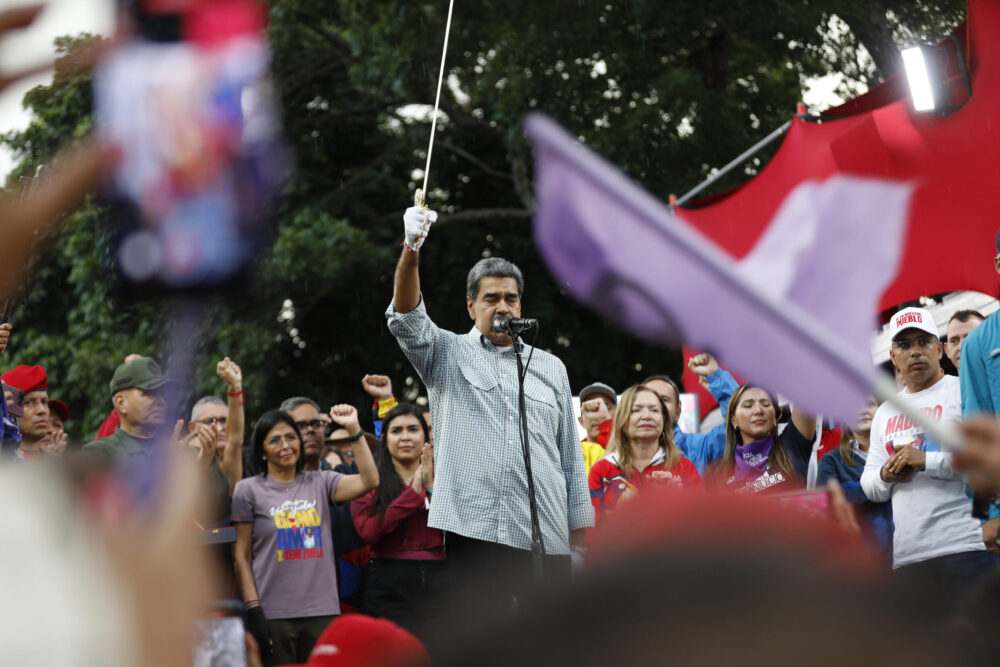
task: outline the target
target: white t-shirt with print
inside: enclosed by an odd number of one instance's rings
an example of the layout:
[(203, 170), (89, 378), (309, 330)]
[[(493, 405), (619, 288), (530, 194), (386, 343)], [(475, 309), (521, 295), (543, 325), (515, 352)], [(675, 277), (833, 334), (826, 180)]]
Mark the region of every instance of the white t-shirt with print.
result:
[[(870, 447), (861, 482), (865, 494), (874, 502), (892, 501), (894, 531), (893, 538), (893, 568), (946, 555), (985, 549), (979, 521), (971, 516), (972, 503), (964, 491), (963, 480), (952, 470), (952, 454), (942, 451), (939, 444), (925, 436), (922, 430), (890, 404), (885, 402), (877, 411), (872, 422)], [(900, 392), (901, 398), (911, 403), (934, 422), (958, 422), (961, 418), (960, 386), (958, 377), (946, 376), (928, 388), (916, 393)], [(880, 474), (881, 469), (895, 447), (912, 444), (926, 453), (926, 470), (917, 472), (910, 481), (891, 483), (883, 481)]]

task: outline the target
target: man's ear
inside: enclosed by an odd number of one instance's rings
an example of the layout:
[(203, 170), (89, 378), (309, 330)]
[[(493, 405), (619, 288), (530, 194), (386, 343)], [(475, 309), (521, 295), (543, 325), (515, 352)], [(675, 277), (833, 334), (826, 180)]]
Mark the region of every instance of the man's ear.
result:
[(583, 424), (582, 416), (581, 416), (577, 418), (577, 420), (581, 427), (584, 427), (584, 422)]
[(120, 414), (123, 412), (126, 399), (124, 392), (119, 392), (114, 395), (112, 399), (114, 410)]
[(997, 273), (1000, 273), (1000, 255), (999, 255), (995, 258), (994, 262), (994, 266)]
[(475, 318), (475, 310), (474, 305), (475, 303), (473, 299), (467, 296), (467, 309), (470, 317), (474, 322)]

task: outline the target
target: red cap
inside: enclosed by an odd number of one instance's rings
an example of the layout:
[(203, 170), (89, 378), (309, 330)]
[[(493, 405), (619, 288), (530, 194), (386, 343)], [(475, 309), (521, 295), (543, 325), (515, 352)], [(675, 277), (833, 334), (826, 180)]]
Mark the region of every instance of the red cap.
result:
[(334, 619), (320, 636), (310, 655), (305, 667), (403, 667), (430, 666), (430, 658), (424, 646), (414, 635), (388, 620), (374, 618), (360, 614), (347, 614)]
[(20, 390), (25, 393), (37, 390), (42, 390), (47, 389), (47, 376), (43, 367), (37, 365), (33, 366), (19, 365), (3, 374), (0, 379), (3, 383)]
[(66, 403), (58, 399), (49, 398), (48, 404), (50, 411), (58, 416), (62, 422), (66, 422), (69, 418), (69, 409)]

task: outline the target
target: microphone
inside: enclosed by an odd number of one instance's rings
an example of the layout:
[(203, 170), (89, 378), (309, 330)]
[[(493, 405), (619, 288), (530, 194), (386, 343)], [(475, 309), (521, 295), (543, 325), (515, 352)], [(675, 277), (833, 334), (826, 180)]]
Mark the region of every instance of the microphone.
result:
[(500, 333), (507, 333), (513, 335), (518, 335), (523, 332), (537, 327), (538, 321), (532, 318), (512, 318), (506, 315), (496, 315), (492, 321), (492, 327), (495, 332)]

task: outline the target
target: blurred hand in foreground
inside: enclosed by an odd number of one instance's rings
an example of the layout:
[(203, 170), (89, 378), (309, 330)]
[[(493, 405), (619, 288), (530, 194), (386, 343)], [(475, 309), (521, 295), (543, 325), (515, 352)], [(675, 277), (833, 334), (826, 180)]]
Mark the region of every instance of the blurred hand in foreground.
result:
[[(50, 228), (82, 201), (85, 196), (98, 186), (103, 176), (114, 160), (114, 151), (88, 138), (60, 151), (53, 161), (45, 182), (29, 189), (24, 195), (14, 192), (0, 192), (0, 232), (4, 241), (0, 244), (0, 295), (10, 294), (21, 277), (32, 251), (35, 238)], [(38, 4), (0, 11), (0, 42), (12, 31), (31, 25), (44, 8)], [(37, 67), (6, 77), (0, 77), (0, 91), (24, 77), (44, 71), (44, 67)], [(71, 66), (89, 66), (98, 53), (96, 48), (92, 53), (84, 54)]]

